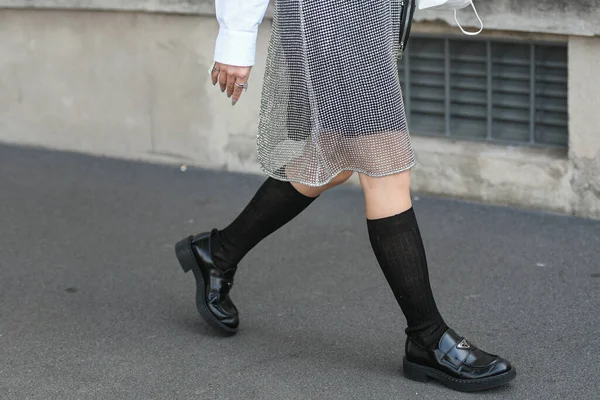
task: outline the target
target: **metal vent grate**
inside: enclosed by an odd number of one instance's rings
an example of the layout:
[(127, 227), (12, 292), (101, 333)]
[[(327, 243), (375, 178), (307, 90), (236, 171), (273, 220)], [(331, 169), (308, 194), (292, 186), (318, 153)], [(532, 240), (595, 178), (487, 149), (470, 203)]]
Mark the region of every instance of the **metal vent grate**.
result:
[(416, 134), (459, 137), (469, 139), (521, 144), (533, 144), (566, 147), (568, 143), (567, 75), (567, 47), (563, 44), (545, 44), (462, 38), (458, 39), (442, 38), (415, 35), (399, 63), (400, 76), (404, 93), (405, 105), (411, 131)]

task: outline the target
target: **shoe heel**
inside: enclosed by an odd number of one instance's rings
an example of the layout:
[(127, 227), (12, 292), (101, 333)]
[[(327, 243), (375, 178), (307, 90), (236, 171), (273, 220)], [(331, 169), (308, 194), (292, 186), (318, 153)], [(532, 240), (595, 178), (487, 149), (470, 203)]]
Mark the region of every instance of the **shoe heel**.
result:
[(191, 241), (192, 237), (190, 237), (183, 239), (176, 243), (175, 248), (175, 253), (178, 260), (182, 269), (186, 273), (190, 271), (195, 262), (196, 262), (192, 252), (191, 245)]
[(403, 363), (403, 372), (405, 377), (412, 380), (419, 382), (429, 382), (429, 376), (420, 368), (415, 364), (410, 362), (404, 358)]

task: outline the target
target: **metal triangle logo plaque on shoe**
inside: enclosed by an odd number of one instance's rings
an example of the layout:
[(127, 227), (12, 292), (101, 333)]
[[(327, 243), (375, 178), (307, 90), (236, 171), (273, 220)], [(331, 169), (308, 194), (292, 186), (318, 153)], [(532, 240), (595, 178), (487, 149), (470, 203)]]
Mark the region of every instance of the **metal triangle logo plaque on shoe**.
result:
[(457, 348), (462, 349), (467, 349), (471, 348), (471, 346), (469, 342), (465, 339), (464, 339), (459, 343), (457, 344)]

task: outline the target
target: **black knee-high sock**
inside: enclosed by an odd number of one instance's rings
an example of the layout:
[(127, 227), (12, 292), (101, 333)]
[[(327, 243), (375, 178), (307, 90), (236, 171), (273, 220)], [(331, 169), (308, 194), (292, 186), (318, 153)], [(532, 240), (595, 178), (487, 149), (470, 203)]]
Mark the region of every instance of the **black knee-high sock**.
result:
[(427, 348), (434, 348), (444, 332), (448, 328), (438, 310), (431, 289), (424, 247), (414, 212), (412, 208), (403, 213), (382, 219), (367, 220), (369, 236), (375, 255), (392, 290), (407, 320), (406, 334)]
[(236, 219), (228, 226), (220, 231), (212, 245), (212, 251), (213, 259), (217, 267), (224, 270), (235, 267), (242, 258), (256, 245), (263, 239), (284, 225), (298, 215), (313, 202), (315, 198), (307, 197), (296, 190), (291, 183), (268, 178), (262, 185), (246, 207)]

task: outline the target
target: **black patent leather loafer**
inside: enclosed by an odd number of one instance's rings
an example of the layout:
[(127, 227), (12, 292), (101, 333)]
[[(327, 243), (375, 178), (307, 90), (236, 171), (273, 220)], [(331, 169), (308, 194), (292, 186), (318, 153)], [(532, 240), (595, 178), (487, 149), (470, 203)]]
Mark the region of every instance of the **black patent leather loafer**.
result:
[(411, 339), (407, 337), (406, 346), (406, 353), (403, 363), (404, 374), (407, 378), (417, 381), (426, 382), (431, 378), (438, 380), (450, 388), (460, 391), (470, 392), (488, 389), (503, 385), (514, 379), (516, 375), (516, 371), (507, 360), (479, 349), (462, 337), (456, 334), (452, 329), (448, 329), (444, 334), (433, 351), (421, 346)]
[(239, 323), (238, 311), (230, 298), (229, 293), (233, 283), (233, 279), (237, 268), (233, 268), (223, 271), (216, 267), (213, 261), (210, 249), (210, 243), (217, 231), (213, 231), (186, 238), (178, 242), (175, 247), (176, 256), (184, 272), (192, 271), (196, 281), (196, 303), (199, 314), (209, 325), (223, 333), (230, 334), (236, 333)]

